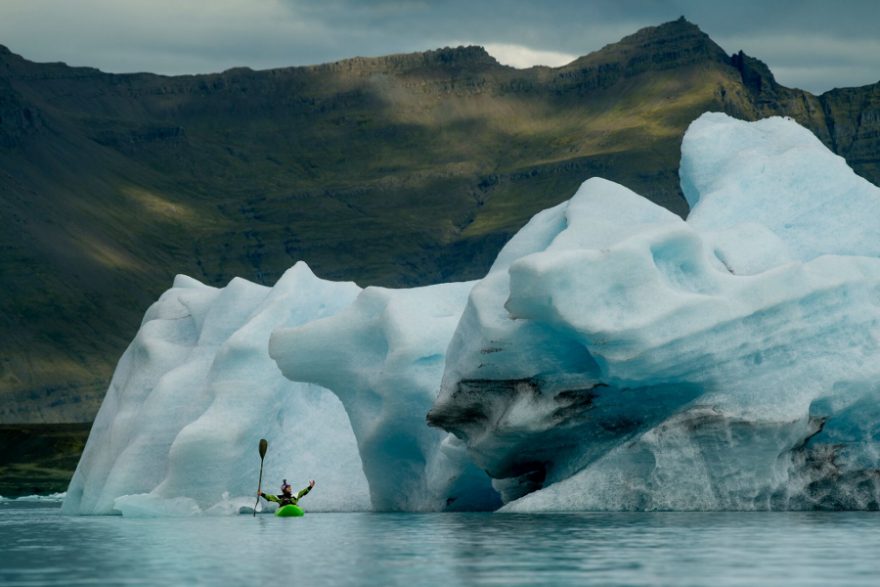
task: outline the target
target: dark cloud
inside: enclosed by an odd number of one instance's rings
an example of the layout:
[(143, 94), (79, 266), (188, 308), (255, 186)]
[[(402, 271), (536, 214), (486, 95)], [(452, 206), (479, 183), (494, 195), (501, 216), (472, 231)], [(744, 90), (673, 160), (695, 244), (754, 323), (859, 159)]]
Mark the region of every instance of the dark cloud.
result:
[(62, 60), (72, 64), (96, 66), (108, 71), (152, 71), (172, 74), (217, 71), (240, 65), (262, 68), (325, 62), (357, 55), (369, 56), (429, 49), (460, 42), (523, 47), (527, 49), (573, 55), (584, 55), (639, 29), (684, 16), (704, 30), (730, 54), (740, 49), (767, 62), (782, 83), (818, 92), (837, 86), (858, 85), (880, 81), (880, 36), (876, 31), (880, 16), (880, 2), (874, 0), (822, 1), (741, 0), (734, 2), (687, 0), (500, 1), (448, 0), (441, 2), (410, 0), (384, 0), (369, 2), (350, 0), (229, 0), (193, 1), (163, 0), (119, 2), (115, 0), (4, 0), (0, 5), (0, 42), (33, 60)]

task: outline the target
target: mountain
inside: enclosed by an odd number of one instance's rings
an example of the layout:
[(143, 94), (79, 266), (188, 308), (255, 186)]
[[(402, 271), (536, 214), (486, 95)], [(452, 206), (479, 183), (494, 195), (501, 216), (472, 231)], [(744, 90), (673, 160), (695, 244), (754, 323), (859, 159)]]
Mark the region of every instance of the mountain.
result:
[(640, 31), (564, 67), (519, 70), (500, 65), (480, 47), (462, 47), (376, 58), (355, 58), (324, 65), (257, 71), (239, 67), (219, 74), (169, 77), (145, 73), (117, 75), (61, 63), (37, 64), (0, 47), (0, 323), (0, 422), (91, 421), (116, 362), (135, 332), (145, 309), (179, 272), (222, 286), (235, 275), (269, 285), (301, 258), (323, 278), (356, 280), (360, 285), (408, 286), (482, 277), (502, 244), (537, 211), (567, 199), (584, 179), (599, 175), (627, 186), (682, 216), (688, 212), (677, 177), (680, 144), (686, 126), (704, 111), (719, 110), (747, 120), (786, 114), (809, 128), (864, 177), (880, 184), (880, 85), (834, 90), (818, 96), (779, 85), (764, 63), (741, 53), (729, 55), (693, 24), (682, 19)]

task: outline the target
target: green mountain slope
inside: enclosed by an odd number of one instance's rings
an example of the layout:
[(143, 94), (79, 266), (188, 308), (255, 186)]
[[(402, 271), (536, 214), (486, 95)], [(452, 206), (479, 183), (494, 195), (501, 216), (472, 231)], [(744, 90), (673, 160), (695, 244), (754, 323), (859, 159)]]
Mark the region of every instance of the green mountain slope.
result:
[(477, 46), (368, 59), (358, 58), (317, 66), (258, 71), (242, 68), (211, 75), (165, 77), (151, 74), (112, 75), (94, 69), (32, 63), (0, 47), (0, 398), (0, 422), (89, 421), (94, 415), (118, 358), (134, 334), (145, 309), (181, 272), (217, 286), (238, 275), (268, 285), (298, 259), (305, 259), (319, 276), (395, 287), (481, 277), (504, 242), (537, 211), (565, 200), (586, 179), (597, 174), (622, 183), (683, 216), (687, 211), (677, 178), (680, 140), (689, 122), (706, 110), (720, 110), (748, 119), (786, 113), (807, 126), (866, 178), (880, 184), (880, 84), (813, 95), (779, 86), (763, 63), (741, 54), (730, 56), (694, 25), (681, 20), (642, 30), (562, 68), (517, 70), (502, 66)]

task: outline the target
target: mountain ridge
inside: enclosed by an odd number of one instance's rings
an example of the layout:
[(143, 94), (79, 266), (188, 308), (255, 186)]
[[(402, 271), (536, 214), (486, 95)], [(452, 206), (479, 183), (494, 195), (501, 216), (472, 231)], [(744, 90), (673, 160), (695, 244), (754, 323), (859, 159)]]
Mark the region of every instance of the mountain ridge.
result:
[(473, 46), (263, 70), (238, 67), (218, 73), (177, 76), (144, 73), (114, 74), (56, 63), (36, 64), (0, 48), (0, 265), (7, 287), (0, 299), (0, 396), (0, 422), (88, 421), (97, 409), (116, 361), (135, 332), (146, 307), (170, 284), (174, 273), (185, 273), (215, 286), (237, 276), (269, 284), (297, 260), (305, 259), (321, 277), (397, 287), (481, 277), (504, 242), (536, 212), (567, 198), (582, 181), (597, 174), (625, 185), (682, 216), (688, 212), (676, 176), (681, 136), (692, 119), (709, 108), (747, 119), (776, 115), (792, 115), (875, 184), (880, 178), (880, 84), (828, 91), (818, 96), (779, 85), (765, 64), (740, 52), (729, 55), (694, 24), (682, 19), (641, 30), (564, 66), (517, 69), (500, 64), (482, 48)]

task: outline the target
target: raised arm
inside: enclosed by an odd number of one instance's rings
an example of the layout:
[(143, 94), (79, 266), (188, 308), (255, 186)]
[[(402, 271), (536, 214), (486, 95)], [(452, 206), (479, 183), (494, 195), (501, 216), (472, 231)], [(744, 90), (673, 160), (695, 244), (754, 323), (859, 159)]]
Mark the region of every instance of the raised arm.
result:
[(311, 491), (315, 484), (315, 480), (311, 480), (308, 486), (297, 493), (296, 500), (300, 499)]
[(260, 496), (269, 501), (277, 503), (281, 503), (277, 496), (273, 495), (274, 494), (259, 493)]

